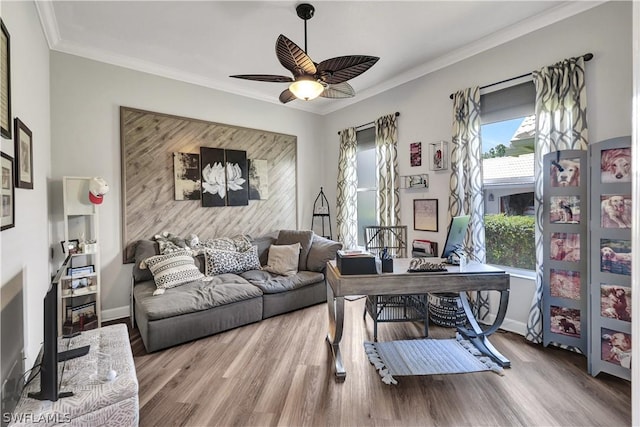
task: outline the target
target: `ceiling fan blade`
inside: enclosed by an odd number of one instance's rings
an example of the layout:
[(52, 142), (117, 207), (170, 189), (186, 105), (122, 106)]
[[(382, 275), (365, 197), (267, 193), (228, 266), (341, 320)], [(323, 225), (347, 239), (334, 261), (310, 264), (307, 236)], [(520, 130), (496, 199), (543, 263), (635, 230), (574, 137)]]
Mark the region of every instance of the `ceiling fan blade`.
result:
[(280, 94), (279, 99), (281, 103), (285, 104), (298, 98), (288, 89), (286, 89)]
[(305, 74), (310, 75), (314, 75), (316, 72), (316, 66), (309, 56), (297, 45), (285, 36), (281, 34), (277, 39), (276, 48), (276, 54), (281, 64), (296, 76)]
[(233, 75), (229, 77), (236, 78), (264, 82), (287, 83), (293, 82), (293, 78), (286, 76), (273, 75), (259, 74), (248, 74), (244, 75)]
[(363, 73), (373, 66), (379, 59), (378, 57), (368, 56), (353, 55), (351, 56), (345, 56), (328, 59), (319, 63), (317, 67), (319, 77), (328, 84), (336, 84), (344, 82), (353, 78)]
[(337, 84), (328, 87), (321, 93), (320, 97), (331, 98), (349, 98), (355, 96), (355, 92), (352, 86), (345, 82)]

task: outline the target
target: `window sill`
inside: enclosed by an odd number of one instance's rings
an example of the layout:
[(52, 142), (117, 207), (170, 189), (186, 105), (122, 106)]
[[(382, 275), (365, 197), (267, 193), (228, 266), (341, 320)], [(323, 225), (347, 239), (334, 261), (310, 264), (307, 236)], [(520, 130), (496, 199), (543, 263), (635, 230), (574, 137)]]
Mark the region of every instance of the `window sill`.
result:
[(492, 265), (498, 268), (505, 269), (503, 270), (511, 275), (509, 276), (525, 279), (534, 280), (535, 282), (536, 277), (536, 273), (534, 270), (530, 270), (499, 265)]

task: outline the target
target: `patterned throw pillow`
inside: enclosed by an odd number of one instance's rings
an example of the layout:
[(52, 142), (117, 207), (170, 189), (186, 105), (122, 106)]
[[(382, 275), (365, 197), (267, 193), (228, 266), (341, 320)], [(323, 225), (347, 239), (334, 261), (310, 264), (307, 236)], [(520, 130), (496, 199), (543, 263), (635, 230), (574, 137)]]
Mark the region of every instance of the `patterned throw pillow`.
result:
[(212, 276), (227, 273), (232, 273), (236, 274), (251, 270), (260, 270), (261, 267), (257, 252), (257, 246), (252, 246), (246, 251), (242, 252), (214, 249), (205, 249), (206, 269), (205, 271), (207, 276)]
[(140, 266), (142, 268), (149, 268), (153, 275), (154, 280), (158, 289), (165, 289), (179, 286), (194, 281), (202, 279), (204, 276), (196, 266), (190, 251), (183, 250), (163, 255), (158, 255), (145, 259)]
[(224, 237), (212, 239), (208, 239), (204, 241), (200, 241), (196, 247), (199, 253), (206, 253), (208, 249), (236, 252), (245, 252), (251, 249), (252, 244), (249, 236), (243, 235), (239, 235), (232, 237)]
[(157, 242), (159, 246), (159, 250), (160, 254), (166, 254), (174, 252), (181, 251), (187, 249), (191, 249), (186, 245), (185, 239), (165, 231), (161, 233), (154, 236), (153, 239)]

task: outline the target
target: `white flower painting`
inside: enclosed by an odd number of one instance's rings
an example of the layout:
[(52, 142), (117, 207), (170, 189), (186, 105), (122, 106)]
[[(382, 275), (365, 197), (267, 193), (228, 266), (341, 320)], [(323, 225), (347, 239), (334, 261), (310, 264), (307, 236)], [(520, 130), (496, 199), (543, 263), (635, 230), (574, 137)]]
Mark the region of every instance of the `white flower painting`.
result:
[(203, 166), (201, 171), (202, 185), (202, 207), (223, 206), (240, 206), (248, 204), (247, 160), (245, 151), (201, 147), (201, 163)]

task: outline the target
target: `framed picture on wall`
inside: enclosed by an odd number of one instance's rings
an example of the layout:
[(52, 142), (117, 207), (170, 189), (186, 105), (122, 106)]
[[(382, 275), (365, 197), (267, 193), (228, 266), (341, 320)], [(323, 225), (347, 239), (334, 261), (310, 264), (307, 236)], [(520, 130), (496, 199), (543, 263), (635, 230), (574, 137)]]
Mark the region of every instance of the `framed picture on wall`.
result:
[(14, 162), (11, 157), (4, 153), (1, 153), (1, 170), (2, 178), (0, 195), (1, 193), (1, 226), (0, 230), (4, 230), (15, 226), (15, 206), (14, 173)]
[(33, 189), (33, 149), (32, 132), (17, 116), (14, 121), (15, 160), (16, 166), (16, 188)]
[(9, 139), (12, 137), (11, 120), (11, 97), (10, 66), (10, 38), (9, 33), (2, 19), (0, 17), (0, 25), (1, 29), (0, 40), (0, 134), (4, 137)]
[(438, 142), (430, 144), (430, 170), (443, 170), (447, 169), (448, 165), (448, 151), (447, 142), (443, 141)]
[(421, 231), (431, 231), (438, 232), (438, 199), (415, 199), (413, 208), (414, 214), (414, 229)]
[(415, 142), (410, 144), (410, 163), (412, 167), (421, 166), (422, 164), (422, 151), (421, 142)]

